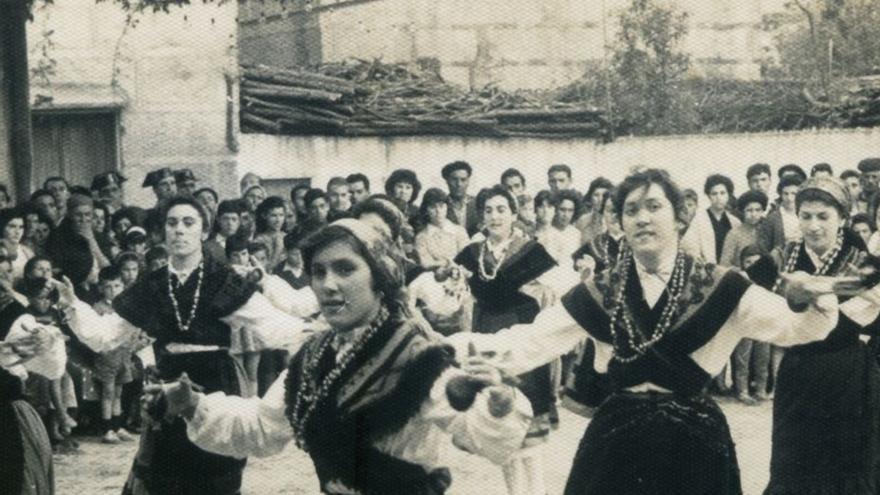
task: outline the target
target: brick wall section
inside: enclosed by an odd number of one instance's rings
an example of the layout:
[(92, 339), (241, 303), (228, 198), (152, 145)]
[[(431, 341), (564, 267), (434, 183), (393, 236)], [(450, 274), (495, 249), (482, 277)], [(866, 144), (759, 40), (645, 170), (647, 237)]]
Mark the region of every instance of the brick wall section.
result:
[[(615, 13), (627, 5), (627, 0), (606, 0), (604, 14), (601, 3), (573, 0), (299, 0), (284, 3), (244, 0), (241, 4), (240, 31), (243, 61), (290, 65), (337, 61), (350, 57), (379, 58), (387, 62), (411, 62), (425, 56), (440, 60), (443, 75), (447, 80), (476, 88), (492, 81), (508, 89), (548, 88), (564, 84), (578, 77), (590, 65), (601, 63), (604, 53), (603, 22), (610, 42), (614, 39)], [(765, 30), (763, 20), (784, 11), (784, 0), (676, 0), (676, 4), (689, 14), (690, 34), (684, 46), (695, 63), (695, 72), (753, 79), (759, 77), (761, 60), (773, 56), (773, 34)]]
[[(139, 186), (147, 171), (161, 166), (187, 167), (225, 194), (237, 193), (235, 155), (227, 145), (227, 123), (226, 114), (227, 90), (225, 74), (237, 70), (236, 31), (237, 2), (227, 2), (221, 5), (198, 2), (183, 8), (171, 7), (170, 13), (141, 13), (139, 24), (121, 38), (119, 56), (113, 57), (125, 24), (125, 15), (116, 3), (87, 0), (56, 0), (54, 4), (37, 10), (28, 31), (29, 46), (35, 47), (45, 30), (54, 30), (51, 57), (57, 61), (57, 74), (50, 78), (51, 84), (47, 87), (32, 78), (32, 95), (75, 94), (82, 104), (91, 104), (115, 92), (125, 101), (121, 111), (121, 171), (131, 179), (126, 185), (126, 194), (131, 201), (146, 204), (153, 200), (152, 192)], [(111, 88), (114, 59), (119, 67), (118, 88)], [(33, 47), (29, 56), (33, 67), (41, 55)]]

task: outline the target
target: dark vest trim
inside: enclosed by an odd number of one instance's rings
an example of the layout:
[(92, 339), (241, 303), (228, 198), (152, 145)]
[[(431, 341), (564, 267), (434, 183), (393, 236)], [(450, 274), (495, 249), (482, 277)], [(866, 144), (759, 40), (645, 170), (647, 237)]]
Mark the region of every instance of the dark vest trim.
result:
[[(615, 389), (625, 388), (649, 382), (680, 393), (689, 394), (700, 394), (711, 377), (689, 356), (708, 343), (724, 325), (738, 305), (742, 297), (751, 284), (745, 277), (733, 270), (725, 271), (713, 266), (696, 265), (692, 263), (687, 286), (682, 297), (691, 297), (684, 306), (686, 308), (663, 339), (658, 342), (643, 356), (628, 364), (614, 360), (609, 363), (608, 373)], [(585, 284), (580, 284), (563, 297), (562, 304), (575, 321), (595, 339), (609, 345), (614, 345), (610, 327), (610, 316), (607, 309), (595, 299), (601, 295), (597, 288), (591, 291)]]
[(452, 365), (454, 352), (450, 346), (430, 346), (407, 363), (394, 390), (383, 398), (356, 412), (357, 418), (368, 428), (369, 436), (376, 439), (398, 431), (412, 418), (417, 414), (426, 399), (430, 396), (431, 390), (440, 375)]
[[(353, 367), (331, 391), (330, 397), (319, 405), (312, 423), (307, 432), (310, 455), (322, 484), (337, 479), (365, 494), (402, 494), (441, 493), (448, 484), (448, 476), (443, 476), (444, 470), (427, 471), (421, 466), (380, 452), (373, 446), (375, 441), (398, 431), (417, 414), (440, 375), (452, 364), (454, 354), (451, 347), (431, 344), (419, 327), (400, 321), (391, 323), (384, 329), (408, 334), (401, 336), (389, 336), (377, 335), (378, 339), (366, 354), (382, 352), (387, 344), (394, 347), (388, 354), (387, 360), (376, 369), (380, 379), (371, 387), (358, 386), (358, 390), (347, 403), (357, 403), (359, 399), (366, 399), (361, 405), (340, 407), (335, 399), (343, 384), (349, 379), (358, 379), (359, 366)], [(291, 362), (286, 384), (287, 415), (301, 380), (302, 365), (326, 338), (332, 338), (332, 332), (311, 338)], [(329, 371), (332, 359), (325, 355), (322, 374)], [(424, 343), (425, 347), (419, 350), (413, 348)], [(362, 396), (366, 393), (373, 393), (368, 399)], [(368, 390), (379, 386), (379, 391)], [(361, 360), (360, 366), (367, 364)]]
[[(677, 317), (677, 321), (664, 339), (665, 347), (672, 347), (678, 352), (692, 353), (704, 345), (714, 337), (736, 308), (745, 292), (752, 284), (738, 272), (730, 270), (725, 273), (706, 299), (685, 314)], [(569, 315), (593, 338), (607, 344), (613, 344), (610, 329), (610, 317), (606, 309), (599, 303), (584, 284), (580, 284), (568, 292), (562, 299), (562, 303)]]
[(607, 344), (612, 344), (612, 337), (609, 329), (610, 323), (610, 318), (605, 310), (592, 296), (584, 284), (578, 284), (566, 293), (561, 300), (562, 305), (573, 319), (593, 338)]

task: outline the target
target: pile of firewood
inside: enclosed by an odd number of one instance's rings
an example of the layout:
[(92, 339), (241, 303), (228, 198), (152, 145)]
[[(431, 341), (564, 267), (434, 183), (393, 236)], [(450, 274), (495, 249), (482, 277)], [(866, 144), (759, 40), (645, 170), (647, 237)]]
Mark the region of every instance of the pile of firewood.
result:
[(443, 81), (435, 71), (364, 61), (349, 61), (344, 63), (328, 64), (313, 70), (295, 70), (248, 64), (241, 67), (241, 127), (244, 132), (296, 135), (373, 136), (403, 136), (436, 135), (485, 137), (607, 138), (611, 128), (600, 110), (581, 104), (555, 100), (552, 92), (505, 92), (491, 86), (479, 91), (468, 91)]

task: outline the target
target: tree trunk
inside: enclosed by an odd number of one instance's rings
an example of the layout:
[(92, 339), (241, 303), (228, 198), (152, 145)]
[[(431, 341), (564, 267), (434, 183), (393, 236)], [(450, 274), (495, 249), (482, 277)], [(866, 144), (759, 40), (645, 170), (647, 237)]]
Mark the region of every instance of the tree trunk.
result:
[(8, 121), (10, 130), (10, 151), (17, 201), (22, 202), (28, 199), (30, 194), (33, 158), (32, 145), (32, 132), (30, 108), (28, 56), (26, 34), (26, 24), (28, 17), (28, 10), (24, 0), (0, 1), (0, 43), (3, 43), (3, 56), (2, 60), (5, 83), (1, 90), (8, 95), (9, 107), (9, 114), (0, 116)]

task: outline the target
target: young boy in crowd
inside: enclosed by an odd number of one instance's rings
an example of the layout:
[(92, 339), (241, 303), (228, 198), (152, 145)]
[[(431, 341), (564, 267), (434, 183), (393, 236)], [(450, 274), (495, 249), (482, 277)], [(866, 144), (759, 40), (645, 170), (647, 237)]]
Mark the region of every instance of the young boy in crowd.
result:
[(264, 243), (253, 241), (248, 244), (247, 251), (250, 259), (257, 263), (259, 266), (268, 271), (270, 263), (268, 248)]
[(230, 265), (242, 275), (246, 274), (249, 263), (249, 257), (248, 248), (249, 242), (247, 236), (241, 233), (237, 233), (226, 240), (225, 249), (226, 257)]
[[(771, 351), (771, 344), (751, 339), (743, 339), (735, 348), (732, 358), (734, 366), (734, 379), (738, 400), (747, 405), (752, 405), (769, 398), (768, 391)], [(750, 244), (741, 250), (738, 255), (739, 266), (753, 282), (762, 285), (772, 284), (775, 277), (775, 270), (767, 270), (774, 265), (766, 259), (768, 255), (756, 244)]]
[[(95, 374), (101, 385), (101, 415), (99, 427), (103, 433), (102, 438), (103, 443), (113, 444), (133, 440), (130, 434), (124, 429), (121, 400), (123, 386), (133, 380), (131, 358), (133, 351), (133, 345), (124, 345), (109, 352), (99, 353), (95, 361)], [(103, 315), (114, 313), (112, 305), (113, 301), (125, 288), (120, 269), (114, 265), (102, 269), (99, 274), (99, 289), (102, 297), (93, 307), (98, 314)]]
[(280, 277), (294, 289), (299, 290), (310, 286), (310, 280), (303, 270), (303, 262), (299, 245), (302, 237), (294, 233), (288, 233), (284, 238), (284, 246), (286, 253), (285, 262), (278, 266), (275, 270), (274, 274)]
[(118, 269), (123, 286), (123, 288), (128, 288), (136, 282), (139, 276), (141, 263), (137, 253), (126, 251), (118, 255), (114, 265), (119, 268)]

